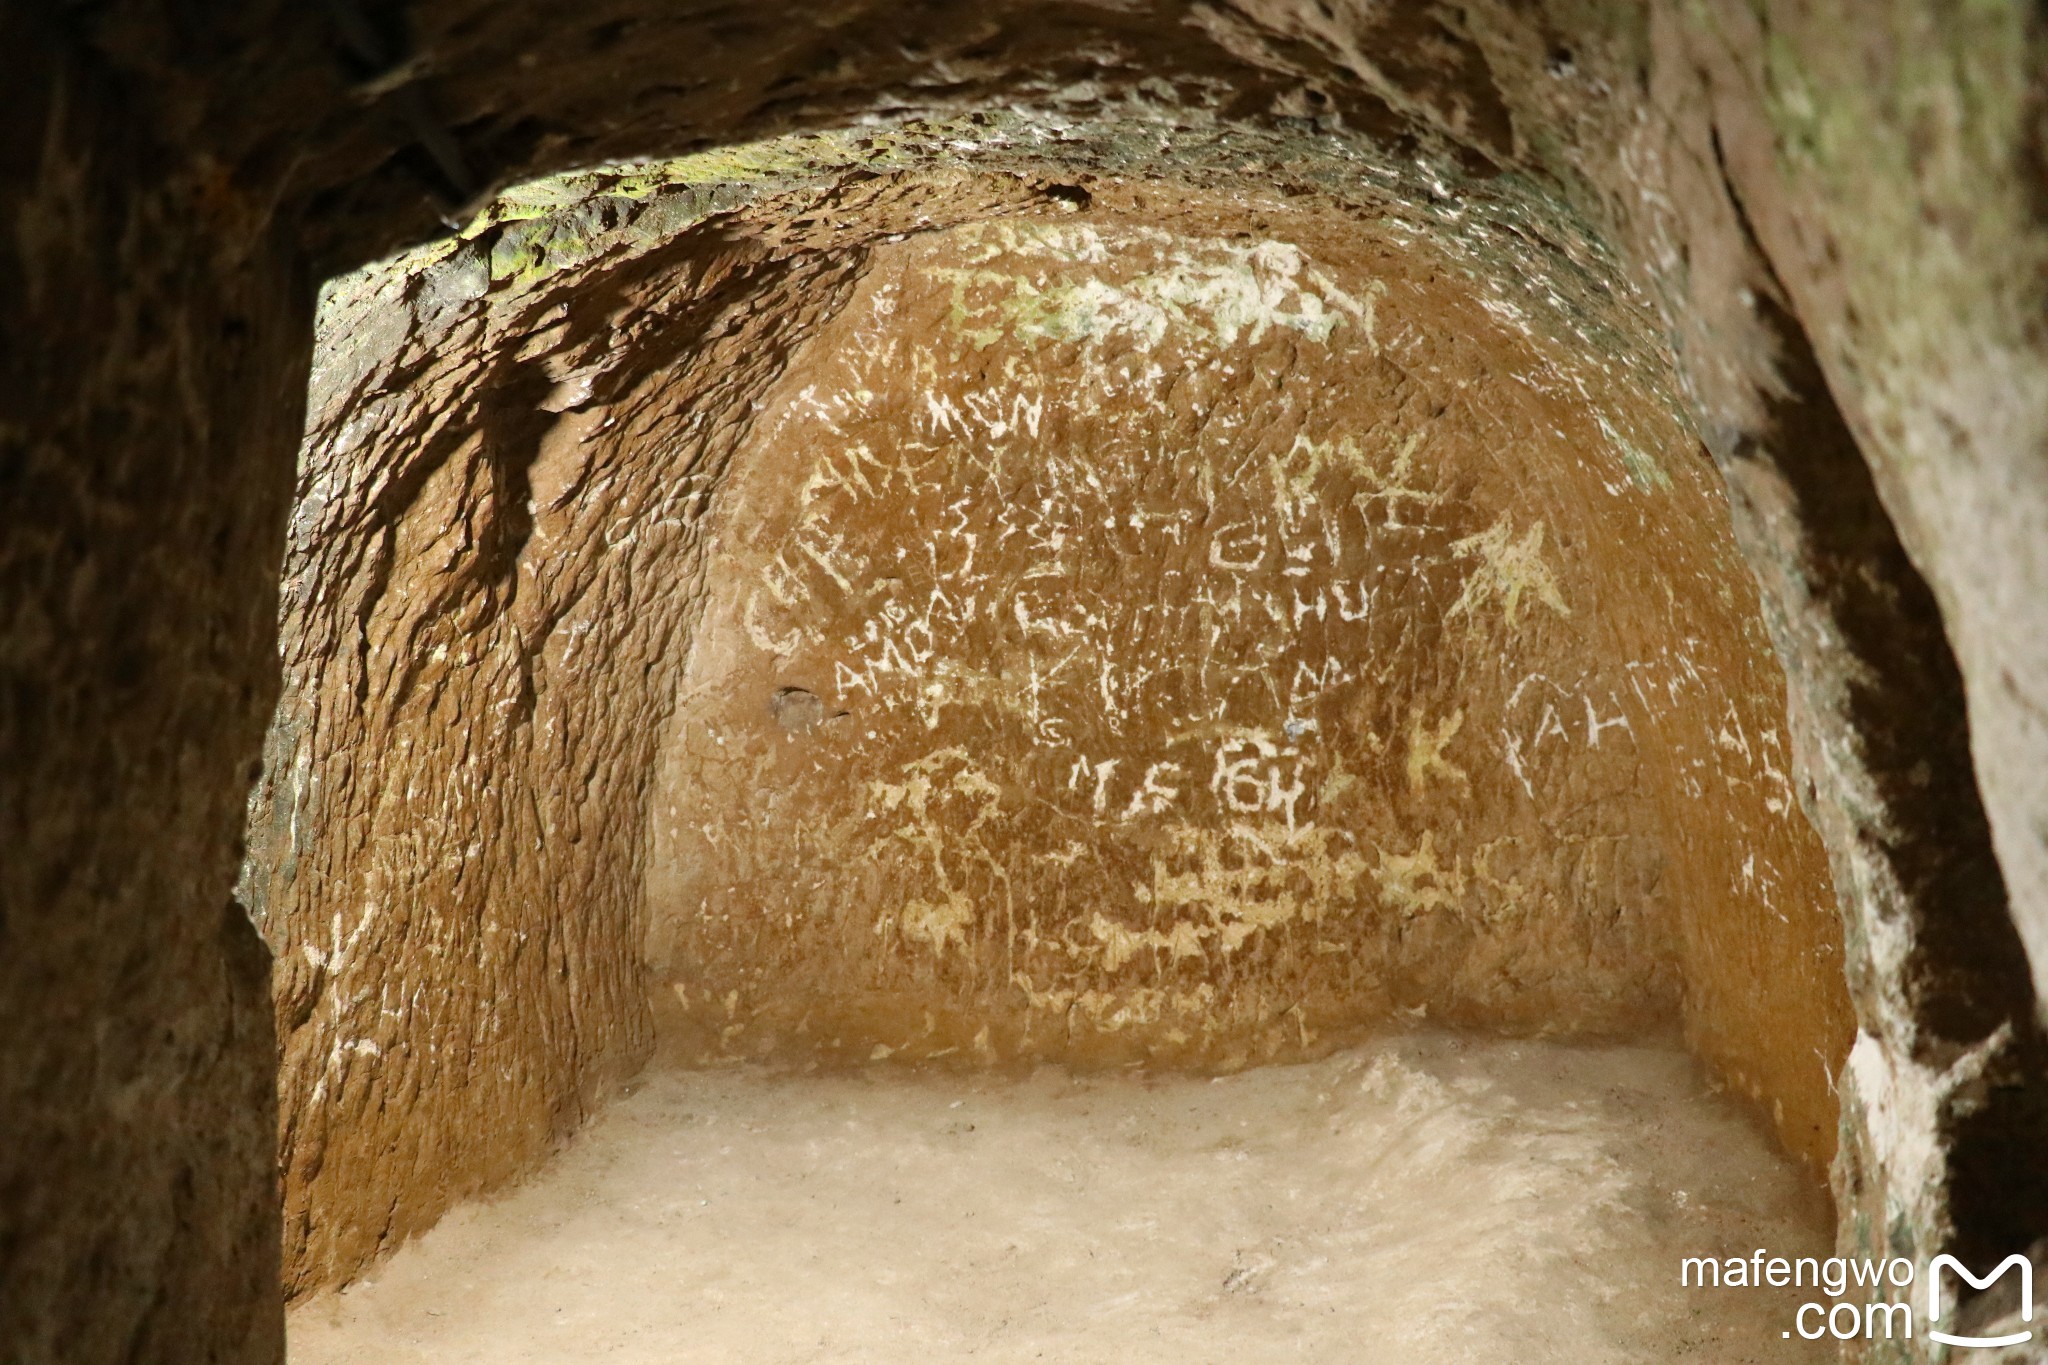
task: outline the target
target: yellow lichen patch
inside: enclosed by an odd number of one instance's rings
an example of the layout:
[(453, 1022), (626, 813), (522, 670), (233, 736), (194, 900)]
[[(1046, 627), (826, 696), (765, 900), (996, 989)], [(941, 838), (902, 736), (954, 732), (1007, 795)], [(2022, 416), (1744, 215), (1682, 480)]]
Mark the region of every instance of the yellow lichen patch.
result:
[(1149, 949), (1166, 951), (1175, 959), (1201, 957), (1203, 952), (1202, 941), (1213, 929), (1185, 921), (1175, 923), (1169, 930), (1130, 930), (1097, 912), (1090, 921), (1090, 932), (1102, 946), (1100, 961), (1106, 970), (1115, 971), (1140, 953)]
[(1095, 989), (1083, 992), (1074, 999), (1072, 1009), (1095, 1028), (1108, 1031), (1156, 1024), (1169, 1017), (1194, 1022), (1205, 1029), (1213, 1026), (1217, 993), (1213, 984), (1204, 981), (1191, 989), (1140, 987), (1118, 990)]
[[(949, 946), (965, 948), (968, 932), (974, 922), (973, 908), (964, 896), (950, 889), (942, 902), (919, 899), (908, 900), (894, 920), (894, 927), (906, 938), (925, 943), (937, 954), (942, 955)], [(886, 917), (876, 923), (879, 932), (891, 926)]]
[(1383, 903), (1410, 915), (1442, 909), (1455, 909), (1463, 900), (1466, 888), (1465, 875), (1456, 861), (1448, 869), (1439, 865), (1433, 831), (1425, 831), (1416, 849), (1406, 854), (1393, 853), (1383, 848), (1379, 851), (1379, 863), (1374, 875)]
[(1153, 857), (1151, 882), (1136, 889), (1137, 899), (1167, 912), (1176, 907), (1197, 908), (1208, 920), (1201, 937), (1213, 936), (1225, 953), (1236, 950), (1255, 930), (1277, 928), (1297, 920), (1312, 924), (1349, 905), (1350, 892), (1367, 868), (1364, 858), (1355, 850), (1332, 853), (1333, 831), (1312, 826), (1287, 827), (1284, 823), (1234, 823), (1223, 831), (1183, 824), (1166, 832), (1178, 857)]
[(1452, 780), (1469, 789), (1470, 779), (1463, 769), (1444, 758), (1444, 751), (1463, 725), (1465, 712), (1460, 707), (1431, 727), (1424, 723), (1421, 707), (1411, 711), (1411, 724), (1406, 773), (1410, 790), (1420, 792), (1430, 777), (1437, 776)]
[(1343, 757), (1340, 753), (1332, 760), (1330, 768), (1316, 794), (1318, 806), (1325, 808), (1332, 806), (1359, 784), (1359, 777), (1347, 770)]
[[(901, 766), (902, 782), (872, 781), (868, 784), (869, 816), (901, 813), (911, 818), (870, 837), (862, 859), (876, 865), (888, 862), (892, 846), (910, 846), (921, 854), (933, 885), (931, 895), (907, 897), (899, 911), (876, 916), (874, 933), (923, 944), (940, 957), (950, 948), (965, 948), (976, 919), (974, 905), (961, 888), (948, 858), (955, 864), (988, 864), (991, 856), (976, 832), (1000, 812), (1001, 789), (982, 772), (963, 748), (946, 747)], [(963, 798), (971, 804), (964, 820), (947, 798)], [(955, 765), (950, 777), (941, 775), (948, 765)]]
[(1448, 613), (1448, 618), (1475, 612), (1497, 600), (1510, 627), (1515, 625), (1522, 597), (1527, 592), (1562, 617), (1570, 614), (1552, 570), (1541, 556), (1546, 527), (1541, 520), (1532, 524), (1519, 540), (1514, 540), (1509, 514), (1504, 514), (1486, 531), (1455, 541), (1451, 550), (1460, 557), (1477, 557), (1480, 561), (1467, 578), (1463, 591)]
[(1011, 983), (1024, 997), (1028, 1007), (1034, 1010), (1057, 1014), (1063, 1014), (1072, 1007), (1078, 993), (1073, 989), (1061, 987), (1041, 988), (1028, 976), (1022, 973), (1013, 973)]

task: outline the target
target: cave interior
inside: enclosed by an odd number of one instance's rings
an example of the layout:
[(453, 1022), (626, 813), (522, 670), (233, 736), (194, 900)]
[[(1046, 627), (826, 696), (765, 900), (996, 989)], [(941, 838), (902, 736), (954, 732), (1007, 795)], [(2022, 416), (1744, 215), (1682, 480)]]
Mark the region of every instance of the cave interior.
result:
[[(669, 1284), (713, 1286), (637, 1332), (721, 1358), (829, 1359), (1063, 1356), (1169, 1360), (1231, 1342), (1249, 1360), (1363, 1333), (1405, 1360), (1651, 1358), (1679, 1331), (1819, 1359), (1746, 1308), (1689, 1309), (1625, 1267), (1762, 1238), (1811, 1256), (2041, 1260), (2048, 1219), (2048, 778), (2048, 357), (2042, 17), (1970, 6), (1160, 3), (482, 6), (229, 7), (207, 21), (134, 0), (3, 22), (29, 60), (4, 288), (17, 373), (4, 439), (9, 860), (0, 876), (0, 1360), (273, 1361), (315, 1362), (384, 1359), (457, 1301), (434, 1361), (536, 1333), (570, 1299), (592, 1351)], [(1519, 1264), (1449, 1345), (1430, 1295), (1505, 1260)], [(1604, 1276), (1622, 1308), (1553, 1324), (1518, 1305)], [(1958, 1310), (1990, 1324), (2014, 1307), (1989, 1291)], [(1559, 1242), (1610, 1257), (1560, 1269)]]

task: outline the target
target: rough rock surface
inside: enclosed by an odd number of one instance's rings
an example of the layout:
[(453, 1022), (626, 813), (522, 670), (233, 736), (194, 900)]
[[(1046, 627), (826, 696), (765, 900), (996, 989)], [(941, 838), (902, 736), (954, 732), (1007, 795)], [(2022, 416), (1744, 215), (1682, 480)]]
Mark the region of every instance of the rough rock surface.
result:
[[(315, 371), (322, 435), (313, 443), (287, 561), (286, 698), (274, 731), (248, 899), (277, 954), (288, 1287), (353, 1271), (389, 1237), (422, 1227), (457, 1197), (503, 1183), (587, 1116), (596, 1097), (643, 1061), (651, 1039), (640, 964), (641, 797), (654, 756), (651, 715), (670, 688), (679, 612), (637, 585), (688, 583), (693, 545), (690, 511), (723, 461), (751, 394), (777, 370), (776, 348), (831, 291), (835, 266), (828, 257), (793, 264), (710, 250), (694, 271), (680, 259), (649, 280), (615, 272), (602, 298), (539, 297), (497, 318), (514, 340), (502, 353), (472, 307), (444, 330), (353, 370)], [(621, 355), (634, 331), (649, 332), (653, 381), (630, 366), (607, 373), (619, 397), (592, 420), (554, 397), (591, 381), (547, 362), (593, 340)], [(446, 283), (482, 291), (491, 272), (456, 268)], [(682, 342), (691, 344), (684, 374), (658, 366)], [(344, 315), (379, 322), (380, 297)], [(389, 365), (415, 373), (414, 385), (392, 385)]]
[[(2037, 998), (2048, 973), (2044, 575), (2042, 204), (2042, 21), (2036, 8), (1926, 0), (1468, 5), (1066, 3), (665, 5), (599, 0), (574, 10), (516, 4), (171, 7), (156, 0), (107, 0), (50, 13), (8, 10), (10, 159), (0, 277), (10, 369), (0, 470), (6, 520), (0, 810), (9, 839), (0, 938), (0, 1282), (0, 1336), (20, 1359), (273, 1359), (270, 1112), (253, 1090), (271, 1046), (251, 1013), (261, 968), (221, 920), (237, 858), (234, 825), (275, 673), (269, 625), (310, 331), (310, 283), (420, 237), (485, 184), (889, 113), (1017, 106), (1118, 124), (1141, 107), (1363, 136), (1407, 172), (1378, 183), (1447, 220), (1504, 189), (1574, 210), (1664, 322), (1695, 424), (1725, 471), (1791, 684), (1802, 792), (1831, 850), (1860, 1035), (1846, 1079), (1841, 1200), (1851, 1241), (1921, 1255), (1951, 1245), (1979, 1258), (2028, 1246), (2047, 1222)], [(1117, 164), (1181, 150), (1136, 123)]]
[(54, 25), (19, 6), (0, 16), (0, 43), (22, 61), (5, 97), (9, 171), (0, 177), (0, 318), (11, 381), (0, 407), (0, 1215), (0, 1361), (240, 1362), (278, 1359), (274, 1063), (266, 952), (228, 891), (240, 849), (241, 806), (273, 695), (276, 519), (290, 497), (290, 470), (275, 458), (296, 437), (312, 310), (288, 248), (231, 213), (198, 211), (188, 166), (164, 164), (115, 80)]
[(1723, 1077), (1765, 1105), (1792, 1150), (1826, 1164), (1848, 1016), (1820, 849), (1795, 805), (1776, 678), (1709, 466), (1670, 402), (1642, 316), (1599, 296), (1569, 259), (1505, 292), (1480, 272), (1500, 222), (1432, 240), (1337, 203), (1182, 188), (1163, 230), (1156, 184), (1100, 177), (1073, 127), (1062, 179), (982, 169), (1017, 132), (917, 126), (869, 151), (842, 135), (520, 189), (456, 241), (338, 283), (328, 294), (286, 578), (287, 689), (257, 804), (247, 897), (279, 957), (289, 1286), (317, 1287), (544, 1153), (646, 1049), (640, 939), (704, 1057), (775, 1051), (1169, 1060), (1225, 1067), (1317, 1047), (1403, 1010), (1495, 1029), (1610, 1032), (1676, 1020)]
[(1227, 207), (1183, 202), (1174, 235), (1106, 209), (1107, 191), (1068, 222), (1000, 220), (878, 248), (852, 298), (778, 381), (713, 513), (713, 563), (653, 818), (652, 959), (710, 1031), (711, 1055), (793, 1046), (851, 1053), (1143, 1056), (1239, 1065), (1405, 1009), (1464, 1024), (1546, 1031), (1615, 1030), (1672, 1017), (1683, 977), (1695, 1036), (1747, 1087), (1790, 1107), (1792, 1145), (1824, 1164), (1835, 1125), (1826, 1077), (1846, 1040), (1834, 911), (1792, 790), (1776, 681), (1703, 455), (1654, 401), (1500, 323), (1433, 258), (1374, 239), (1350, 218), (1265, 212), (1256, 238), (1199, 236)]

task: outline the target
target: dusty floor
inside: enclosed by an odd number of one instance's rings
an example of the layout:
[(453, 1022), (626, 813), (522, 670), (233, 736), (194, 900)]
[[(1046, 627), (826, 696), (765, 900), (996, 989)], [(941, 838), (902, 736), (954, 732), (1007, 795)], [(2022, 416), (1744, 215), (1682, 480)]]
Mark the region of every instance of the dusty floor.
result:
[(1511, 1362), (1516, 1365), (1827, 1360), (1823, 1344), (1780, 1337), (1804, 1291), (1679, 1289), (1681, 1255), (1826, 1254), (1825, 1210), (1746, 1119), (1700, 1088), (1692, 1062), (1666, 1050), (1469, 1041), (1421, 1034), (1305, 1064), (1215, 1079), (1127, 1074), (1079, 1077), (1046, 1068), (1024, 1079), (879, 1067), (861, 1074), (796, 1076), (750, 1069), (654, 1072), (532, 1183), (491, 1204), (463, 1208), (346, 1291), (309, 1300), (291, 1315), (291, 1365), (552, 1362), (1046, 1361), (1061, 1362)]

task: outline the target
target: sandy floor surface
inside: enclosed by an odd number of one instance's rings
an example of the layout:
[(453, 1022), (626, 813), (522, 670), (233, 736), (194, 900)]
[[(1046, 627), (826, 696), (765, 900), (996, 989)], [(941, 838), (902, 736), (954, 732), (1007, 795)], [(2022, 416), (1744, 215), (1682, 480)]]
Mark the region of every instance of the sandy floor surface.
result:
[(1517, 1365), (1826, 1361), (1824, 1345), (1780, 1336), (1808, 1291), (1679, 1288), (1682, 1255), (1828, 1255), (1822, 1202), (1733, 1107), (1705, 1092), (1690, 1061), (1663, 1049), (1469, 1040), (1417, 1034), (1307, 1064), (1213, 1079), (1138, 1073), (1080, 1076), (1046, 1068), (1026, 1078), (877, 1066), (859, 1074), (802, 1075), (751, 1069), (653, 1072), (526, 1187), (454, 1214), (347, 1290), (306, 1301), (290, 1315), (291, 1365), (412, 1365), (426, 1363), (1023, 1361), (1251, 1365), (1271, 1361)]

